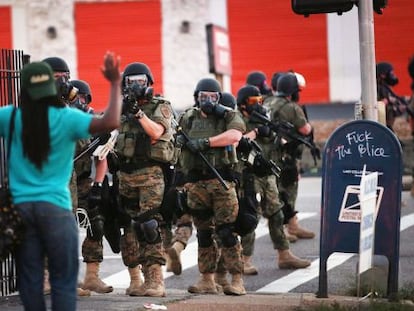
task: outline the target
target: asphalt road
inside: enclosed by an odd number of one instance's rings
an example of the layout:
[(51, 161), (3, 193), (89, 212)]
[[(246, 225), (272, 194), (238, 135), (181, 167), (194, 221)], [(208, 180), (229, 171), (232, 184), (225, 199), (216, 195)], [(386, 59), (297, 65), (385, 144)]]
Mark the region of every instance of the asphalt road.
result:
[[(245, 276), (245, 287), (248, 292), (267, 293), (281, 293), (285, 292), (304, 293), (314, 293), (318, 292), (320, 219), (321, 197), (321, 178), (315, 177), (301, 178), (297, 206), (300, 212), (301, 224), (317, 233), (316, 237), (311, 240), (301, 240), (291, 244), (291, 250), (297, 255), (312, 261), (311, 267), (299, 270), (279, 270), (276, 263), (276, 252), (272, 247), (265, 220), (261, 221), (256, 231), (257, 237), (253, 262), (260, 273), (256, 276)], [(400, 262), (399, 285), (404, 286), (411, 281), (414, 274), (414, 241), (412, 237), (414, 233), (414, 201), (409, 192), (402, 192), (403, 204), (401, 215)], [(334, 253), (328, 261), (328, 294), (346, 294), (356, 287), (358, 255)], [(196, 282), (198, 277), (197, 260), (197, 244), (194, 234), (188, 246), (183, 252), (183, 273), (178, 276), (173, 275), (164, 271), (165, 280), (167, 289), (186, 290), (188, 286)], [(125, 289), (129, 284), (129, 277), (127, 271), (123, 265), (119, 254), (112, 254), (108, 245), (104, 245), (105, 256), (101, 268), (101, 275), (105, 282), (119, 289)], [(79, 275), (81, 280), (84, 274), (85, 265), (82, 263)], [(376, 280), (381, 282), (381, 277)]]

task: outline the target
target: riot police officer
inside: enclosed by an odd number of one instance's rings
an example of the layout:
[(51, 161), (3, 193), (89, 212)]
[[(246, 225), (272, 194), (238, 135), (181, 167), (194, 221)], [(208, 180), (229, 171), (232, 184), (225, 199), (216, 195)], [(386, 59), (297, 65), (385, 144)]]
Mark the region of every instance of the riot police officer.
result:
[[(86, 236), (82, 244), (82, 252), (83, 260), (86, 264), (86, 271), (84, 279), (81, 285), (83, 290), (88, 290), (100, 293), (108, 293), (113, 291), (113, 287), (104, 283), (99, 276), (99, 272), (100, 264), (103, 260), (103, 247), (104, 225), (105, 219), (102, 209), (102, 187), (107, 171), (107, 162), (106, 158), (101, 159), (94, 157), (93, 162), (90, 154), (87, 154), (77, 159), (74, 164), (74, 170), (76, 174), (76, 189), (78, 200), (73, 207), (84, 209), (87, 213), (90, 225), (86, 232)], [(71, 80), (70, 84), (77, 89), (77, 94), (75, 98), (70, 101), (69, 105), (78, 109), (93, 114), (93, 110), (90, 106), (92, 99), (92, 95), (90, 87), (86, 81), (80, 80)], [(75, 154), (78, 154), (87, 147), (91, 140), (78, 141)], [(95, 166), (95, 174), (93, 184), (90, 177), (92, 162)], [(100, 145), (106, 142), (101, 140)]]
[(396, 118), (403, 115), (406, 111), (407, 106), (408, 104), (405, 98), (399, 96), (393, 91), (393, 87), (398, 84), (399, 80), (395, 74), (394, 69), (391, 63), (387, 62), (380, 62), (376, 64), (377, 93), (377, 100), (385, 102), (386, 116), (386, 124), (389, 129), (393, 131), (393, 126)]
[[(298, 258), (289, 250), (289, 243), (284, 233), (283, 226), (284, 216), (283, 209), (284, 203), (280, 200), (276, 176), (268, 169), (253, 164), (251, 167), (243, 170), (243, 190), (245, 191), (252, 186), (254, 190), (244, 194), (250, 196), (250, 201), (255, 201), (255, 193), (259, 193), (261, 198), (260, 205), (257, 204), (261, 214), (268, 219), (269, 232), (274, 248), (277, 252), (278, 258), (278, 267), (281, 269), (293, 269), (304, 268), (310, 265), (309, 261)], [(258, 88), (251, 85), (247, 85), (239, 89), (237, 96), (237, 104), (247, 125), (247, 131), (243, 139), (248, 138), (257, 142), (263, 151), (263, 157), (270, 159), (278, 159), (280, 152), (279, 146), (274, 143), (277, 133), (273, 132), (267, 125), (262, 125), (254, 120), (252, 116), (253, 112), (266, 115), (267, 111), (263, 106), (263, 99)], [(251, 261), (251, 257), (253, 253), (255, 236), (254, 231), (241, 237), (242, 239), (244, 266), (244, 274), (257, 274), (257, 270), (253, 265)], [(240, 143), (239, 149), (243, 152), (243, 140)]]
[[(172, 139), (172, 131), (171, 126), (173, 115), (170, 103), (166, 99), (153, 95), (153, 87), (154, 79), (149, 67), (145, 63), (134, 62), (127, 65), (123, 73), (122, 82), (123, 106), (123, 113), (116, 145), (116, 152), (119, 159), (117, 176), (119, 185), (119, 193), (120, 205), (132, 219), (132, 226), (126, 226), (124, 234), (121, 238), (121, 251), (124, 264), (128, 267), (131, 283), (125, 294), (133, 296), (165, 296), (165, 289), (161, 266), (165, 264), (164, 250), (161, 238), (159, 224), (163, 220), (159, 212), (164, 193), (165, 185), (163, 168), (171, 161), (174, 154)], [(141, 264), (146, 283), (142, 284), (139, 266)]]
[(270, 87), (268, 86), (267, 82), (267, 78), (265, 74), (261, 71), (252, 71), (247, 75), (246, 80), (246, 84), (255, 86), (258, 88), (264, 99), (268, 96), (272, 96), (272, 91)]
[[(292, 236), (298, 238), (307, 239), (314, 238), (315, 234), (299, 225), (298, 221), (297, 212), (295, 209), (298, 187), (300, 159), (302, 154), (303, 146), (299, 143), (292, 140), (280, 145), (282, 151), (279, 156), (278, 163), (281, 167), (281, 175), (278, 181), (278, 185), (281, 196), (285, 203), (284, 210), (285, 223), (287, 223), (287, 232)], [(265, 105), (269, 107), (271, 119), (276, 122), (281, 121), (287, 121), (293, 125), (297, 133), (304, 136), (308, 136), (312, 134), (312, 127), (308, 121), (302, 108), (298, 105), (300, 88), (297, 76), (291, 72), (287, 72), (279, 77), (277, 81), (277, 91), (275, 96), (270, 97), (265, 101)]]
[[(217, 240), (219, 240), (221, 255), (229, 272), (232, 276), (232, 282), (223, 288), (224, 293), (228, 295), (242, 295), (246, 294), (242, 278), (243, 265), (241, 257), (241, 246), (234, 229), (234, 224), (238, 211), (238, 203), (233, 174), (234, 165), (238, 162), (234, 146), (240, 139), (245, 129), (245, 124), (237, 112), (219, 104), (222, 89), (217, 80), (210, 78), (205, 78), (198, 81), (194, 93), (195, 105), (184, 112), (181, 117), (179, 123), (180, 127), (186, 135), (177, 135), (177, 140), (182, 142), (183, 146), (180, 158), (180, 164), (187, 178), (188, 205), (197, 231), (198, 251), (198, 266), (200, 273), (200, 277), (196, 284), (192, 285), (188, 288), (189, 293), (215, 294), (219, 293), (213, 276), (216, 271), (219, 252)], [(202, 156), (221, 175), (222, 182), (205, 161)]]
[[(410, 59), (409, 63), (408, 64), (408, 72), (412, 80), (411, 85), (411, 94), (409, 102), (409, 108), (413, 113), (414, 111), (414, 54)], [(414, 115), (410, 115), (410, 122), (411, 134), (414, 140)], [(411, 196), (413, 196), (414, 198), (414, 165), (412, 168), (412, 181), (413, 179), (411, 190)]]

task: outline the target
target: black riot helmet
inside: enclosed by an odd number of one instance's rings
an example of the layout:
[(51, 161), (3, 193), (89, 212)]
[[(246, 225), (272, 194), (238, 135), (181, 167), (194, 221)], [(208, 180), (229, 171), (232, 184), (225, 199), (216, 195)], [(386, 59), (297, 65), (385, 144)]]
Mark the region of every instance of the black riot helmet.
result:
[(277, 82), (280, 77), (284, 74), (286, 73), (282, 72), (275, 72), (272, 76), (271, 80), (271, 84), (272, 90), (276, 92), (277, 90)]
[(237, 105), (240, 111), (246, 111), (250, 115), (254, 110), (264, 115), (266, 114), (266, 109), (262, 106), (263, 101), (263, 97), (259, 89), (255, 86), (247, 84), (239, 89), (237, 93)]
[(397, 85), (399, 81), (397, 77), (394, 73), (394, 69), (391, 63), (387, 62), (380, 62), (376, 64), (376, 72), (377, 82), (380, 82), (381, 80), (385, 83), (391, 86)]
[(214, 107), (218, 104), (221, 97), (222, 91), (221, 87), (219, 83), (216, 79), (212, 78), (204, 78), (199, 80), (195, 88), (194, 93), (195, 106), (200, 107), (203, 112), (207, 114), (213, 113)]
[(194, 92), (194, 96), (198, 95), (198, 92), (202, 91), (215, 92), (221, 93), (222, 91), (221, 87), (219, 83), (216, 79), (212, 78), (204, 78), (200, 80), (199, 80), (195, 88)]
[(408, 66), (408, 71), (410, 76), (412, 80), (411, 88), (414, 92), (414, 54), (409, 61)]
[(48, 63), (54, 72), (70, 72), (69, 68), (67, 64), (62, 58), (56, 57), (50, 57), (46, 58), (42, 61)]
[(145, 74), (147, 77), (148, 81), (148, 85), (153, 85), (154, 81), (154, 79), (150, 69), (146, 64), (138, 62), (134, 62), (127, 65), (122, 75), (122, 82), (124, 87), (125, 79), (128, 76), (134, 75)]
[(259, 71), (253, 71), (248, 74), (246, 80), (246, 84), (252, 85), (258, 87), (262, 95), (266, 95), (271, 93), (271, 89), (268, 86), (266, 80), (266, 76), (263, 72)]
[(284, 97), (291, 96), (298, 93), (300, 91), (298, 81), (295, 74), (293, 73), (286, 73), (279, 77), (277, 81), (277, 91), (276, 95), (280, 97)]
[(89, 84), (85, 81), (81, 80), (71, 80), (70, 83), (75, 87), (78, 89), (78, 94), (86, 95), (89, 101), (89, 104), (92, 100), (92, 96), (91, 91)]
[(237, 105), (240, 106), (246, 103), (249, 97), (261, 96), (260, 90), (255, 86), (253, 85), (245, 85), (238, 90), (237, 95)]
[(237, 104), (236, 102), (236, 98), (229, 92), (223, 92), (221, 97), (220, 100), (220, 104), (224, 106), (228, 107), (232, 109), (235, 109)]
[(127, 102), (131, 103), (135, 103), (138, 99), (147, 99), (152, 98), (153, 94), (153, 89), (151, 86), (154, 82), (153, 76), (149, 68), (146, 64), (138, 62), (135, 62), (128, 64), (122, 74), (122, 93)]

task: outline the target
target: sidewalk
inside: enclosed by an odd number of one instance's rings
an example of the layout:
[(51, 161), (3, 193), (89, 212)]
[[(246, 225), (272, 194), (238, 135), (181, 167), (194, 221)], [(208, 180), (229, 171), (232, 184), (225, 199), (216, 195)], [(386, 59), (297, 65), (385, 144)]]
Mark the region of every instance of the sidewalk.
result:
[[(196, 295), (180, 290), (167, 290), (167, 297), (160, 298), (142, 297), (132, 297), (124, 295), (124, 290), (116, 290), (109, 294), (93, 294), (89, 297), (78, 297), (78, 303), (77, 310), (82, 311), (130, 311), (151, 310), (148, 304), (153, 304), (152, 310), (161, 309), (172, 311), (225, 311), (229, 310), (246, 311), (254, 310), (265, 311), (275, 310), (282, 311), (292, 311), (301, 308), (305, 310), (312, 306), (318, 306), (322, 304), (331, 306), (336, 302), (343, 306), (347, 305), (356, 307), (359, 303), (357, 297), (332, 296), (322, 299), (316, 298), (315, 294), (303, 293), (265, 294), (248, 293), (244, 296), (210, 295)], [(17, 295), (6, 297), (0, 297), (0, 310), (5, 311), (21, 311), (23, 308)], [(46, 296), (49, 307), (50, 307), (50, 296)], [(368, 300), (361, 303), (368, 303)]]

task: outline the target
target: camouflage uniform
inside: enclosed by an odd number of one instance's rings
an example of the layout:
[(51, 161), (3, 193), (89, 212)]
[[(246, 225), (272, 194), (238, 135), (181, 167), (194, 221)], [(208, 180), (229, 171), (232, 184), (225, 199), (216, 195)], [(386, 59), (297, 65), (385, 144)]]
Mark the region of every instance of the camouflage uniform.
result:
[[(227, 247), (222, 239), (218, 246), (217, 233), (223, 228), (230, 228), (235, 221), (238, 213), (238, 201), (235, 184), (233, 180), (233, 169), (238, 160), (233, 146), (208, 149), (204, 154), (226, 181), (230, 189), (226, 190), (198, 155), (183, 147), (180, 159), (180, 163), (189, 181), (186, 185), (188, 196), (188, 205), (193, 216), (194, 224), (197, 230), (198, 246), (198, 267), (201, 275), (211, 275), (216, 272), (219, 255), (219, 247), (225, 266), (232, 275), (240, 275), (243, 270), (243, 264), (241, 258), (241, 246), (234, 232), (228, 231), (228, 235), (235, 237), (235, 245)], [(245, 125), (239, 114), (234, 111), (229, 112), (222, 120), (212, 115), (203, 117), (199, 108), (192, 107), (184, 113), (180, 120), (180, 125), (190, 138), (202, 138), (215, 136), (230, 129), (234, 129), (245, 132)], [(197, 286), (190, 286), (189, 292), (198, 292)], [(208, 288), (212, 293), (216, 292), (216, 288)]]
[[(296, 214), (295, 207), (298, 189), (298, 181), (300, 161), (303, 149), (303, 145), (296, 146), (284, 150), (276, 160), (282, 170), (282, 175), (278, 183), (279, 190), (285, 202), (288, 209), (284, 209), (285, 219), (285, 224)], [(283, 97), (277, 97), (275, 96), (268, 99), (265, 103), (270, 108), (271, 118), (274, 122), (281, 121), (286, 121), (294, 125), (297, 130), (302, 127), (308, 122), (302, 108), (298, 104)], [(288, 171), (293, 173), (289, 178), (283, 180), (283, 174)]]
[[(268, 219), (269, 232), (273, 245), (274, 249), (281, 250), (289, 249), (289, 243), (286, 238), (283, 229), (284, 216), (282, 211), (283, 203), (279, 198), (279, 193), (276, 176), (272, 175), (261, 177), (256, 176), (253, 171), (254, 179), (254, 186), (255, 192), (260, 194), (261, 199), (259, 207), (262, 210), (258, 212)], [(279, 151), (273, 141), (275, 137), (257, 137), (256, 140), (262, 149), (263, 151), (263, 156), (268, 159), (274, 159), (279, 157)], [(248, 257), (252, 256), (254, 250), (255, 232), (242, 236), (243, 255)], [(251, 122), (246, 118), (245, 120), (248, 128), (247, 133), (260, 125)]]
[[(138, 120), (130, 116), (123, 115), (121, 119), (121, 125), (115, 149), (119, 158), (119, 169), (118, 173), (120, 204), (132, 219), (140, 216), (145, 212), (159, 208), (162, 202), (165, 187), (163, 169), (165, 163), (155, 160), (154, 154), (157, 155), (156, 144), (151, 144), (150, 139), (141, 126)], [(143, 235), (139, 235), (128, 225), (124, 230), (124, 234), (121, 238), (121, 251), (124, 264), (131, 268), (141, 264), (144, 269), (154, 264), (165, 265), (164, 250), (160, 236), (154, 243), (147, 242)], [(162, 98), (154, 97), (146, 104), (140, 107), (150, 119), (160, 124), (166, 129), (160, 141), (165, 140), (167, 136), (171, 136), (171, 120), (172, 116), (170, 104)], [(159, 212), (151, 217), (161, 223), (163, 220)]]

